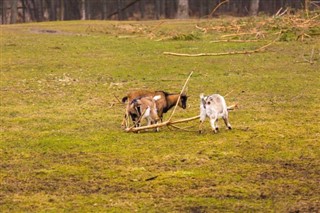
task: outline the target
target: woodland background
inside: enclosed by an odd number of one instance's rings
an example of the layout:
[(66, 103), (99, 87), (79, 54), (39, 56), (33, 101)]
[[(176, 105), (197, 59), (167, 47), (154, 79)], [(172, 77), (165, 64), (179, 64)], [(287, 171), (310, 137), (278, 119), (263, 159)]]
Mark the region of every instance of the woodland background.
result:
[[(312, 10), (319, 7), (320, 1), (300, 0), (209, 0), (1, 0), (0, 3), (0, 24), (10, 24), (26, 22), (35, 22), (65, 20), (139, 20), (185, 18), (203, 18), (220, 15), (231, 15), (238, 16), (257, 15), (258, 13), (273, 14), (282, 9), (289, 8), (288, 13), (295, 13), (295, 11), (303, 9), (308, 10)], [(219, 6), (218, 10), (213, 15), (213, 10)]]

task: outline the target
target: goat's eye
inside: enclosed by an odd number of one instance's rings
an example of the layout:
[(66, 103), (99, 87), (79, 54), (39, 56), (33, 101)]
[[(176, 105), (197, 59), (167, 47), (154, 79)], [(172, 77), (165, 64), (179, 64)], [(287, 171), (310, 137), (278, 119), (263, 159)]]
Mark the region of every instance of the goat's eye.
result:
[(206, 103), (208, 104), (209, 105), (210, 105), (210, 101)]

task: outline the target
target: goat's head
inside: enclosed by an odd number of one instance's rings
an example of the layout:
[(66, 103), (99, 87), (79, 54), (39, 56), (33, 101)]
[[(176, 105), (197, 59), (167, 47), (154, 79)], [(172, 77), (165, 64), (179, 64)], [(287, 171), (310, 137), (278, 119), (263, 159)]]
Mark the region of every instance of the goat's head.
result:
[(200, 94), (200, 98), (201, 106), (203, 106), (205, 108), (207, 97), (206, 95), (205, 97), (203, 93)]
[(187, 101), (188, 97), (187, 95), (183, 93), (184, 94), (181, 94), (180, 98), (179, 105), (181, 108), (186, 109), (187, 105)]

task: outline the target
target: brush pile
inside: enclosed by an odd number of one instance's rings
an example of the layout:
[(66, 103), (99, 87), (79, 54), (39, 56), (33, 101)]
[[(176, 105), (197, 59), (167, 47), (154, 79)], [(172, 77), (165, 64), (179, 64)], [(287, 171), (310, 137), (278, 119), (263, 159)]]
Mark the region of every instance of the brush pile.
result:
[[(236, 19), (230, 22), (228, 20), (224, 26), (224, 24), (216, 25), (209, 25), (214, 22), (204, 23), (211, 26), (202, 26), (196, 25), (196, 28), (204, 33), (221, 33), (225, 34), (221, 36), (221, 41), (230, 41), (237, 40), (244, 41), (250, 40), (255, 41), (258, 39), (263, 39), (270, 35), (275, 34), (282, 34), (279, 40), (282, 41), (297, 40), (304, 41), (305, 39), (314, 37), (320, 35), (320, 14), (315, 12), (306, 17), (302, 13), (294, 14), (290, 14), (287, 8), (283, 13), (280, 9), (274, 16), (270, 17), (247, 18), (243, 19)], [(227, 40), (224, 38), (232, 38)]]

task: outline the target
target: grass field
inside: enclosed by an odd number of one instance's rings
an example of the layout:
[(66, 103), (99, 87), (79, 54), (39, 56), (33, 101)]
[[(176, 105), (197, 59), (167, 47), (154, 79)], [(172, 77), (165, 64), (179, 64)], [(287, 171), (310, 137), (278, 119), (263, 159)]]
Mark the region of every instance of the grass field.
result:
[[(194, 26), (227, 26), (235, 21), (252, 27), (252, 19), (227, 19), (176, 21), (171, 20), (135, 22), (80, 21), (39, 23), (1, 26), (1, 91), (0, 186), (0, 212), (231, 212), (318, 212), (320, 208), (320, 147), (319, 143), (320, 131), (320, 37), (316, 35), (298, 42), (290, 32), (272, 45), (263, 53), (209, 57), (179, 57), (164, 55), (163, 52), (196, 53), (241, 51), (256, 49), (274, 40), (279, 29), (266, 29), (266, 37), (259, 42), (237, 43), (225, 42), (209, 43), (233, 32), (213, 30), (205, 33)], [(229, 113), (233, 131), (227, 131), (220, 122), (221, 130), (217, 135), (211, 132), (209, 122), (205, 123), (205, 133), (200, 135), (196, 132), (174, 131), (163, 127), (158, 134), (150, 131), (137, 134), (124, 132), (120, 126), (124, 113), (124, 106), (117, 103), (115, 96), (121, 98), (130, 90), (145, 88), (179, 93), (190, 71), (194, 71), (188, 86), (189, 101), (187, 110), (178, 109), (173, 119), (192, 117), (199, 113), (199, 93), (226, 95), (227, 104), (239, 102), (239, 109)], [(197, 130), (198, 120), (181, 126), (193, 126), (190, 130)]]

